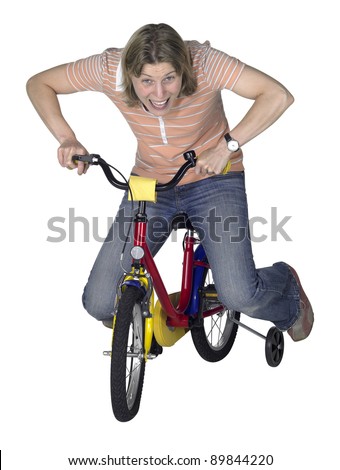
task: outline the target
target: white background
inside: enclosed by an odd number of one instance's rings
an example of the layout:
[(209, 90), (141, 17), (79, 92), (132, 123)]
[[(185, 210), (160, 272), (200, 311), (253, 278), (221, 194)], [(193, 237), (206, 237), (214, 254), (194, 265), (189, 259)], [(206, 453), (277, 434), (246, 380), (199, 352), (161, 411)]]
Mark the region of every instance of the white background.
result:
[[(331, 425), (339, 423), (338, 346), (339, 326), (338, 283), (338, 207), (335, 200), (338, 192), (339, 150), (338, 137), (338, 24), (335, 2), (263, 0), (193, 2), (189, 0), (130, 2), (62, 0), (52, 3), (34, 0), (13, 2), (1, 7), (1, 118), (1, 264), (2, 270), (0, 347), (1, 359), (1, 444), (3, 469), (61, 470), (70, 468), (66, 457), (149, 456), (198, 457), (209, 460), (210, 454), (273, 454), (275, 470), (321, 468), (336, 468), (338, 439)], [(99, 169), (94, 168), (83, 178), (58, 166), (56, 158), (57, 143), (44, 127), (25, 94), (26, 79), (38, 71), (99, 52), (110, 46), (122, 47), (137, 27), (150, 22), (169, 22), (185, 39), (210, 40), (212, 45), (277, 78), (293, 93), (296, 102), (272, 128), (244, 148), (250, 215), (269, 219), (271, 207), (278, 207), (278, 218), (293, 216), (284, 228), (294, 241), (271, 241), (269, 226), (256, 225), (256, 235), (267, 234), (267, 241), (254, 244), (254, 254), (258, 268), (283, 259), (297, 269), (316, 312), (315, 330), (307, 341), (294, 344), (287, 335), (283, 362), (276, 370), (266, 364), (263, 341), (241, 329), (230, 355), (218, 365), (204, 362), (195, 351), (189, 335), (153, 362), (148, 363), (140, 412), (133, 421), (122, 425), (112, 417), (109, 389), (109, 359), (101, 355), (110, 345), (110, 332), (82, 311), (81, 292), (100, 245), (95, 239), (85, 243), (81, 224), (76, 225), (76, 242), (51, 243), (46, 240), (50, 234), (46, 222), (53, 216), (65, 217), (64, 230), (68, 230), (68, 208), (91, 221), (98, 216), (100, 235), (105, 236), (107, 218), (115, 213), (121, 195), (109, 186)], [(82, 143), (129, 174), (136, 144), (125, 122), (107, 98), (98, 94), (85, 93), (61, 98), (64, 113)], [(241, 118), (250, 103), (225, 92), (225, 108), (232, 127)], [(158, 258), (162, 268), (182, 250), (171, 242)], [(165, 275), (170, 290), (178, 288), (178, 274), (171, 278)], [(271, 324), (247, 321), (265, 334)]]

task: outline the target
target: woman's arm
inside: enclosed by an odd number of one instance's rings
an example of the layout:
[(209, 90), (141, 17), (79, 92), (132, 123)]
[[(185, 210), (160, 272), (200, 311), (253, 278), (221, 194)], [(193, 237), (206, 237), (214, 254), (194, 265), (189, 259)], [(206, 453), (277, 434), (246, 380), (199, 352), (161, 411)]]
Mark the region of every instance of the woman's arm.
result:
[[(273, 124), (293, 102), (294, 98), (284, 86), (273, 78), (258, 70), (246, 65), (233, 89), (236, 94), (255, 101), (242, 120), (230, 131), (231, 136), (238, 141), (241, 147)], [(227, 148), (223, 136), (215, 149), (210, 149), (202, 153), (197, 163), (196, 172), (206, 174), (207, 170), (219, 174), (225, 167), (232, 154)]]
[[(74, 154), (84, 154), (88, 153), (84, 146), (78, 141), (73, 131), (63, 116), (57, 94), (67, 94), (75, 92), (67, 77), (67, 63), (53, 68), (37, 74), (30, 78), (27, 83), (27, 92), (30, 99), (37, 112), (47, 127), (58, 141), (60, 145), (58, 149), (58, 159), (60, 164), (71, 169), (76, 168), (71, 159)], [(78, 162), (78, 174), (85, 173), (87, 168), (83, 163)]]
[(232, 136), (239, 142), (241, 146), (251, 140), (273, 124), (295, 100), (290, 92), (280, 83), (271, 77), (249, 66), (246, 66), (241, 75), (233, 90), (237, 94), (243, 97), (254, 100), (254, 103), (245, 116), (231, 132)]

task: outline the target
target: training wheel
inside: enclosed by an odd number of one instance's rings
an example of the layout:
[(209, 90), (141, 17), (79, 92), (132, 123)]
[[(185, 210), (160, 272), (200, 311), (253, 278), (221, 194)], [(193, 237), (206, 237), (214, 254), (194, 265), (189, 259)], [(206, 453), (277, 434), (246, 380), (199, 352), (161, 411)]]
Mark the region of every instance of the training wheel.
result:
[(282, 359), (284, 351), (284, 339), (283, 334), (280, 330), (275, 327), (271, 327), (268, 332), (266, 337), (265, 346), (265, 353), (267, 362), (269, 366), (273, 367), (277, 367), (280, 363)]

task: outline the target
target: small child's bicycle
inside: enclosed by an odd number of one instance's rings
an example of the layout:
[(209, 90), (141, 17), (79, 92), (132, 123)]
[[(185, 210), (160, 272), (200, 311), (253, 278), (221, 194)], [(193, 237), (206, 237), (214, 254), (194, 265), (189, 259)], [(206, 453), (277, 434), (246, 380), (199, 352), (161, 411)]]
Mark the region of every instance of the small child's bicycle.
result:
[[(187, 215), (182, 213), (173, 220), (172, 228), (176, 230), (182, 228), (186, 229), (183, 242), (183, 261), (181, 291), (173, 294), (168, 294), (148, 246), (146, 238), (147, 228), (147, 197), (143, 195), (136, 197), (137, 191), (133, 186), (131, 177), (130, 182), (117, 180), (111, 170), (112, 166), (105, 162), (99, 155), (74, 155), (73, 162), (81, 161), (91, 165), (100, 165), (111, 185), (130, 192), (132, 200), (138, 200), (138, 209), (133, 218), (133, 246), (131, 250), (131, 270), (123, 275), (121, 282), (117, 288), (116, 303), (113, 320), (112, 350), (103, 353), (111, 357), (111, 398), (113, 412), (117, 420), (124, 422), (133, 419), (138, 412), (140, 405), (146, 362), (157, 357), (161, 353), (163, 347), (171, 347), (190, 330), (194, 346), (202, 358), (210, 362), (220, 361), (228, 355), (234, 343), (239, 325), (265, 340), (265, 355), (268, 364), (273, 367), (278, 366), (282, 360), (284, 349), (284, 340), (282, 332), (274, 326), (269, 329), (266, 337), (240, 322), (240, 312), (230, 310), (219, 301), (209, 264), (203, 247)], [(196, 156), (194, 150), (184, 153), (185, 162), (171, 181), (165, 184), (154, 183), (154, 192), (165, 191), (174, 187), (180, 182), (188, 169), (196, 165)], [(134, 183), (140, 181), (145, 182), (145, 178), (134, 177)], [(155, 302), (154, 291), (159, 299)], [(142, 193), (143, 187), (137, 187)]]

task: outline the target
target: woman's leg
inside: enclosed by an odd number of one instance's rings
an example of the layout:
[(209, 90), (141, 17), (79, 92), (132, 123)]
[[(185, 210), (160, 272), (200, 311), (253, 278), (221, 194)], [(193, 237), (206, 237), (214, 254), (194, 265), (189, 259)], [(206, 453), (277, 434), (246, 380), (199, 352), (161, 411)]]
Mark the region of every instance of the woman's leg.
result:
[[(96, 259), (83, 293), (83, 304), (88, 313), (97, 319), (103, 321), (112, 319), (115, 304), (116, 292), (117, 286), (124, 272), (130, 271), (131, 259), (130, 251), (133, 243), (133, 229), (129, 230), (130, 224), (132, 219), (131, 214), (132, 213), (131, 202), (127, 200), (126, 194), (123, 199), (113, 224), (105, 241), (102, 246)], [(156, 204), (152, 203), (148, 204), (147, 208), (148, 220), (148, 241), (151, 252), (155, 255), (162, 246), (170, 234), (171, 228), (171, 221), (177, 209), (173, 206), (174, 196), (167, 192), (159, 196)], [(129, 240), (125, 241), (127, 236), (129, 236)], [(124, 249), (124, 254), (122, 257), (123, 247)]]
[(279, 329), (285, 330), (291, 327), (297, 320), (300, 312), (299, 300), (299, 287), (288, 265), (282, 262), (276, 263), (270, 267), (255, 269), (249, 233), (247, 201), (244, 182), (244, 174), (238, 172), (209, 178), (202, 181), (177, 188), (186, 207), (189, 217), (199, 233), (209, 261), (214, 277), (214, 281), (221, 301), (230, 308), (241, 312), (255, 318), (272, 321)]

